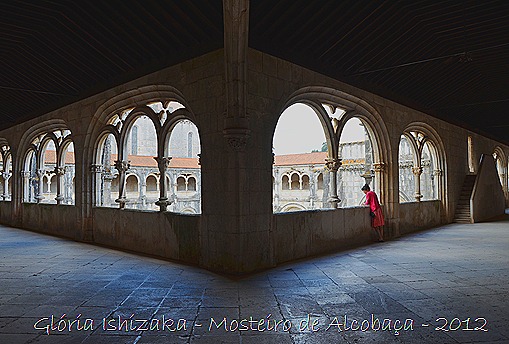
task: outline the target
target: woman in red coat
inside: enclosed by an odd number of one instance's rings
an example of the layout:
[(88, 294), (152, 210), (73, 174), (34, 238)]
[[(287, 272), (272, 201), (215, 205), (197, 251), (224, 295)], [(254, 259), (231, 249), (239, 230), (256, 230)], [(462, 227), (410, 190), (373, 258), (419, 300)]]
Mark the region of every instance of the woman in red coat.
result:
[(378, 198), (375, 192), (371, 191), (369, 185), (365, 184), (361, 189), (366, 196), (366, 205), (369, 205), (370, 209), (370, 214), (372, 218), (372, 226), (373, 230), (375, 230), (379, 237), (378, 241), (384, 241), (383, 236), (384, 216), (381, 208), (379, 202)]

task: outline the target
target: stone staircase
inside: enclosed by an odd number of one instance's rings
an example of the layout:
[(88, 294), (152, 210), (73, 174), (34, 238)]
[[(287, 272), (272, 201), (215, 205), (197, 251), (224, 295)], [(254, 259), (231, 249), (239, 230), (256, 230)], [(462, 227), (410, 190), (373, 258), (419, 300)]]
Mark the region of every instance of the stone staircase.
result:
[(470, 199), (473, 189), (476, 177), (476, 175), (467, 175), (465, 178), (460, 195), (456, 209), (455, 216), (452, 222), (461, 223), (471, 223), (471, 218)]

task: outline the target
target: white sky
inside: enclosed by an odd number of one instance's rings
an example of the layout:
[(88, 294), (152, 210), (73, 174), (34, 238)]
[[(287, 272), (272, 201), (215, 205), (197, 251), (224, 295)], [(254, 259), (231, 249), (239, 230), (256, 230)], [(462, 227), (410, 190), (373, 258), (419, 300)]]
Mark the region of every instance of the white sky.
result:
[[(273, 140), (274, 153), (278, 155), (302, 153), (308, 153), (314, 150), (320, 150), (325, 139), (325, 135), (321, 124), (316, 114), (309, 106), (302, 104), (295, 104), (286, 109), (282, 114), (277, 124)], [(360, 121), (356, 118), (348, 121), (341, 137), (341, 142), (348, 142), (364, 140), (364, 129), (359, 125)]]

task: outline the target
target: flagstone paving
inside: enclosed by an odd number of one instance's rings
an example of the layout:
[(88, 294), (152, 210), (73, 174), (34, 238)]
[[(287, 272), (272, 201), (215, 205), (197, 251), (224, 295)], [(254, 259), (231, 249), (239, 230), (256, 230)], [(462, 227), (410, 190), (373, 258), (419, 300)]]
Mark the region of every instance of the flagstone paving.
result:
[(500, 221), (470, 225), (452, 224), (390, 241), (334, 254), (286, 264), (264, 272), (240, 278), (230, 278), (197, 268), (62, 239), (0, 225), (0, 343), (244, 343), (295, 343), (509, 343), (509, 216)]

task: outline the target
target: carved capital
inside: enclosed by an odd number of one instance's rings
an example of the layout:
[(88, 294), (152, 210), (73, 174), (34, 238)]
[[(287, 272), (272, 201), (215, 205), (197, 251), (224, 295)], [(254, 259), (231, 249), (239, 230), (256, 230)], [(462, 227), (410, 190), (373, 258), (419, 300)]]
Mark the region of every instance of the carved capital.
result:
[(383, 172), (386, 170), (386, 166), (385, 163), (381, 162), (377, 163), (374, 163), (373, 166), (373, 171), (376, 172), (382, 173)]
[(439, 169), (437, 169), (433, 171), (434, 175), (437, 176), (441, 176), (443, 175), (443, 171)]
[(116, 160), (114, 163), (115, 168), (120, 172), (118, 173), (125, 172), (130, 169), (130, 161), (122, 161)]
[(55, 167), (54, 171), (53, 171), (57, 176), (61, 176), (65, 174), (66, 170), (66, 169), (65, 165), (64, 167)]
[(340, 167), (341, 167), (342, 163), (341, 159), (331, 159), (327, 158), (325, 164), (326, 168), (331, 172), (337, 172)]
[(44, 176), (45, 172), (43, 169), (38, 169), (36, 172), (37, 177), (40, 179)]
[(100, 173), (104, 171), (104, 169), (103, 165), (99, 164), (92, 164), (90, 167), (90, 172), (95, 173)]
[(30, 171), (21, 171), (20, 173), (21, 177), (25, 178), (29, 178), (30, 176)]
[(159, 170), (164, 170), (169, 168), (172, 157), (154, 157), (154, 159), (157, 162)]
[(420, 176), (421, 175), (423, 170), (422, 167), (413, 167), (412, 169), (412, 173), (416, 176)]
[(250, 130), (245, 128), (229, 128), (224, 130), (223, 129), (223, 134), (230, 148), (232, 148), (234, 151), (241, 152), (245, 150), (249, 136)]

